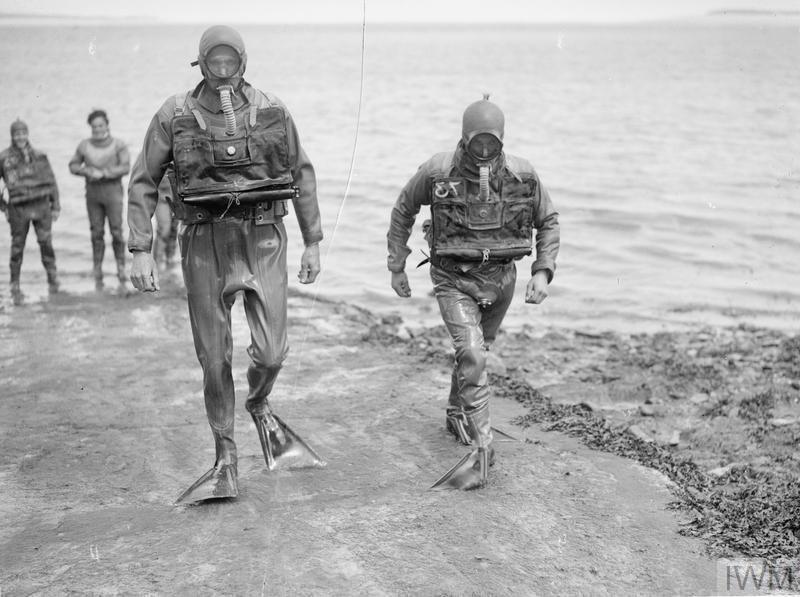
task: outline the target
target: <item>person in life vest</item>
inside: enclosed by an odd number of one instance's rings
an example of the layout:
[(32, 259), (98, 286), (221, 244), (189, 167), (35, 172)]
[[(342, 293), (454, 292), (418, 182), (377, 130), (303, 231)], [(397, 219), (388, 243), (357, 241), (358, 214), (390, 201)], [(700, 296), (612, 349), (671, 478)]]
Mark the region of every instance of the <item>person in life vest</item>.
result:
[(322, 235), (314, 169), (303, 149), (293, 120), (284, 104), (276, 96), (257, 90), (243, 79), (247, 57), (240, 33), (227, 26), (214, 26), (202, 33), (197, 61), (204, 79), (192, 90), (168, 98), (151, 121), (129, 183), (129, 249), (133, 254), (131, 281), (140, 292), (159, 291), (158, 271), (150, 254), (152, 242), (151, 218), (156, 208), (159, 183), (171, 164), (172, 210), (182, 222), (179, 233), (183, 274), (196, 353), (203, 371), (203, 386), (206, 411), (217, 451), (213, 467), (179, 496), (177, 503), (191, 503), (214, 498), (234, 497), (238, 494), (237, 449), (234, 440), (234, 386), (231, 369), (232, 354), (231, 307), (237, 294), (241, 293), (251, 333), (248, 375), (249, 390), (245, 406), (254, 420), (267, 466), (321, 466), (323, 461), (271, 409), (268, 398), (287, 353), (287, 237), (283, 219), (291, 199), (305, 246), (301, 259), (299, 282), (313, 284), (320, 270), (319, 245)]
[(52, 223), (57, 220), (60, 212), (59, 193), (53, 171), (46, 155), (32, 147), (29, 141), (28, 125), (18, 119), (11, 124), (11, 145), (0, 153), (0, 179), (4, 179), (8, 194), (8, 201), (0, 193), (0, 211), (4, 212), (10, 226), (12, 238), (10, 256), (10, 285), (13, 301), (19, 305), (24, 299), (20, 286), (20, 275), (25, 243), (32, 223), (34, 228), (40, 248), (41, 260), (46, 272), (50, 294), (59, 290), (55, 255), (52, 240)]
[(467, 106), (463, 115), (462, 134), (455, 151), (437, 154), (424, 163), (401, 191), (392, 211), (388, 238), (388, 268), (391, 273), (391, 286), (400, 297), (410, 297), (411, 291), (405, 270), (406, 260), (411, 251), (407, 245), (415, 219), (423, 205), (430, 205), (431, 220), (423, 226), (430, 248), (430, 274), (442, 317), (451, 337), (456, 352), (446, 416), (446, 430), (473, 450), (434, 484), (434, 488), (472, 489), (484, 485), (494, 457), (493, 436), (489, 413), (490, 390), (485, 369), (487, 351), (495, 337), (512, 299), (516, 280), (516, 261), (532, 253), (534, 229), (536, 256), (526, 290), (526, 302), (538, 304), (546, 298), (555, 269), (559, 243), (558, 217), (548, 194), (530, 163), (524, 159), (503, 153), (504, 113), (486, 97)]
[(123, 225), (124, 194), (122, 179), (130, 171), (130, 159), (127, 145), (121, 140), (110, 135), (109, 120), (105, 111), (97, 109), (88, 114), (87, 123), (91, 128), (91, 136), (81, 141), (69, 163), (70, 173), (85, 178), (86, 200), (87, 213), (89, 218), (93, 260), (93, 273), (96, 291), (104, 288), (103, 263), (105, 251), (104, 229), (107, 219), (112, 241), (112, 247), (116, 261), (119, 289), (124, 292), (127, 284), (125, 244)]

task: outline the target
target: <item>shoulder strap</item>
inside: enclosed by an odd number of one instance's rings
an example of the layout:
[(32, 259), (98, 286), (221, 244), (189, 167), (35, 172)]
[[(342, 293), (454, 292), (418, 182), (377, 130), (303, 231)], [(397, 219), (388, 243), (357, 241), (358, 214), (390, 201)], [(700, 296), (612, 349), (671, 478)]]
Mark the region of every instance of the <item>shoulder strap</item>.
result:
[[(266, 94), (256, 89), (249, 85), (244, 86), (244, 93), (246, 98), (250, 104), (249, 115), (249, 122), (251, 126), (256, 125), (257, 109), (280, 105)], [(174, 95), (175, 105), (175, 116), (184, 115), (188, 109), (195, 118), (201, 130), (205, 131), (207, 126), (191, 95), (191, 92), (182, 92)]]
[(256, 123), (257, 110), (270, 107), (278, 106), (280, 104), (274, 100), (267, 94), (247, 84), (243, 87), (244, 95), (250, 104), (249, 115), (249, 122), (250, 126), (254, 126)]
[(174, 115), (177, 116), (185, 114), (185, 109), (186, 99), (189, 94), (190, 93), (185, 91), (174, 95), (175, 106), (174, 107)]
[(186, 91), (176, 94), (174, 97), (175, 103), (174, 116), (180, 116), (185, 114), (187, 107), (195, 118), (201, 130), (205, 131), (207, 127), (206, 123), (191, 96), (191, 92)]

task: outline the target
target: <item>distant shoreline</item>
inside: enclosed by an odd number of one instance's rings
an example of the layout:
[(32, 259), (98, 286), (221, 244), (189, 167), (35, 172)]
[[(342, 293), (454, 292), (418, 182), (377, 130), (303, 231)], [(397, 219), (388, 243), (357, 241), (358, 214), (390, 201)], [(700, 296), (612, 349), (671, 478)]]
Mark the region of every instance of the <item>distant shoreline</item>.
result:
[[(61, 25), (94, 25), (98, 24), (120, 26), (157, 25), (198, 25), (193, 21), (182, 21), (164, 20), (156, 16), (138, 15), (128, 15), (120, 16), (20, 13), (8, 13), (0, 11), (0, 26)], [(592, 25), (601, 26), (632, 25), (644, 23), (673, 23), (677, 21), (692, 22), (699, 18), (737, 17), (754, 18), (800, 17), (800, 10), (727, 9), (722, 8), (700, 14), (660, 19), (646, 19), (610, 21), (568, 21), (491, 22), (491, 26), (537, 26), (572, 25), (581, 26)], [(300, 22), (294, 21), (280, 22), (263, 22), (249, 21), (240, 24), (257, 25), (292, 26), (343, 26), (355, 24), (357, 22)], [(401, 22), (371, 21), (370, 26), (414, 26), (441, 25), (446, 23), (438, 21), (405, 21)], [(448, 25), (469, 27), (482, 25), (478, 22), (454, 21)]]
[(162, 22), (152, 17), (142, 16), (128, 16), (114, 17), (98, 15), (92, 16), (59, 14), (49, 15), (18, 13), (0, 13), (0, 26), (56, 25), (66, 26), (79, 25), (93, 25), (97, 24), (122, 26), (129, 25), (159, 24)]
[(768, 16), (800, 16), (800, 10), (773, 10), (751, 9), (720, 9), (705, 13), (709, 16), (753, 16), (757, 17)]

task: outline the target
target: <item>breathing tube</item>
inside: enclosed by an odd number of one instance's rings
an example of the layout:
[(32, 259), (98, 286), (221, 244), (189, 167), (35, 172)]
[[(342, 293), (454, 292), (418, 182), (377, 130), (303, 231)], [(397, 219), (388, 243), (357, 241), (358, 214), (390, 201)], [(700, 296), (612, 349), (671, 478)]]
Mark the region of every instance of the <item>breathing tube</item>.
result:
[(481, 164), (479, 167), (479, 198), (485, 201), (489, 199), (489, 190), (490, 166), (489, 164)]
[(236, 121), (232, 101), (232, 97), (233, 89), (231, 85), (224, 85), (217, 88), (225, 120), (225, 131), (226, 135), (231, 136), (236, 133)]

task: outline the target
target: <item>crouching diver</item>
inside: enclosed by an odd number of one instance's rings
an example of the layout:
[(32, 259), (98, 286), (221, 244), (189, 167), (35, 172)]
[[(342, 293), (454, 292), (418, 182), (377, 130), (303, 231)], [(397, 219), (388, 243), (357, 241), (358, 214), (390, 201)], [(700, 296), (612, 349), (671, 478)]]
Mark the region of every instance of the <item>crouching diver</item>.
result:
[(485, 485), (494, 458), (493, 435), (489, 410), (490, 390), (485, 369), (486, 354), (512, 301), (516, 279), (516, 261), (533, 252), (532, 236), (536, 230), (536, 254), (526, 292), (526, 302), (538, 304), (544, 300), (555, 270), (559, 243), (558, 215), (531, 164), (526, 160), (503, 153), (504, 117), (502, 110), (486, 97), (466, 107), (462, 121), (462, 135), (455, 150), (435, 155), (422, 165), (401, 191), (392, 211), (388, 238), (388, 263), (392, 287), (400, 297), (410, 297), (411, 291), (404, 266), (410, 251), (407, 245), (416, 217), (423, 205), (430, 205), (431, 220), (423, 225), (430, 248), (430, 274), (439, 308), (455, 349), (455, 359), (444, 428), (472, 450), (434, 484), (434, 488), (472, 489)]
[(248, 396), (245, 405), (256, 425), (267, 466), (318, 466), (323, 464), (315, 452), (295, 434), (271, 410), (268, 398), (287, 353), (287, 278), (285, 217), (289, 198), (293, 203), (305, 245), (298, 280), (306, 285), (314, 282), (320, 270), (319, 246), (322, 236), (314, 169), (301, 146), (295, 124), (284, 104), (274, 96), (255, 89), (243, 79), (246, 63), (245, 46), (238, 32), (226, 26), (215, 26), (202, 33), (197, 62), (204, 78), (195, 89), (168, 98), (152, 119), (130, 178), (128, 217), (130, 229), (129, 248), (133, 255), (131, 281), (139, 291), (159, 291), (158, 271), (151, 256), (152, 234), (151, 217), (157, 205), (159, 184), (168, 167), (173, 190), (171, 208), (181, 223), (179, 237), (182, 267), (196, 352), (202, 368), (205, 407), (217, 451), (214, 466), (179, 497), (176, 503), (192, 503), (208, 499), (235, 497), (238, 493), (236, 445), (234, 441), (234, 386), (231, 369), (232, 355), (231, 306), (240, 292), (251, 334)]

